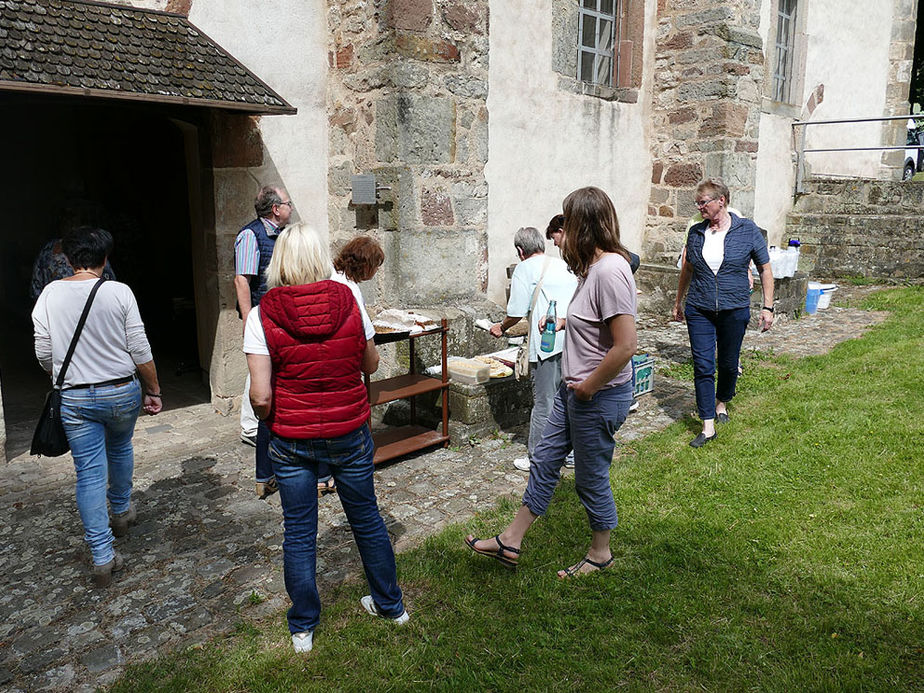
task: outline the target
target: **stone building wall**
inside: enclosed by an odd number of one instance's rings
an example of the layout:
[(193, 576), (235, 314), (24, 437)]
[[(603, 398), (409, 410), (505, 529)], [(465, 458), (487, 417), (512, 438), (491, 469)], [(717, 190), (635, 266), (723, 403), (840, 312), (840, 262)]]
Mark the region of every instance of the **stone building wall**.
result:
[[(909, 90), (913, 67), (914, 47), (917, 19), (918, 0), (891, 0), (893, 17), (891, 41), (889, 47), (889, 63), (888, 84), (886, 88), (886, 101), (883, 117), (909, 113)], [(883, 152), (882, 156), (883, 172), (881, 177), (901, 180), (904, 159), (904, 154), (902, 150)], [(906, 124), (902, 119), (884, 124), (882, 146), (891, 146), (904, 143)]]
[(802, 242), (800, 269), (814, 276), (924, 279), (924, 223), (920, 211), (924, 202), (924, 184), (901, 181), (820, 179), (806, 182), (806, 195), (801, 195), (787, 219), (787, 234), (799, 237)]
[(764, 63), (764, 55), (758, 29), (760, 0), (742, 0), (720, 5), (711, 0), (659, 0), (652, 107), (652, 160), (651, 185), (643, 257), (652, 263), (674, 263), (683, 241), (687, 222), (697, 211), (693, 203), (696, 182), (705, 177), (722, 177), (730, 188), (733, 205), (748, 215), (753, 208)]
[[(363, 286), (369, 303), (391, 306), (428, 305), (465, 301), (485, 292), (487, 281), (487, 186), (483, 170), (487, 159), (488, 0), (378, 0), (374, 2), (331, 0), (328, 4), (329, 56), (327, 103), (330, 128), (329, 140), (328, 215), (331, 243), (336, 247), (361, 232), (375, 236), (386, 250), (386, 263), (370, 286)], [(378, 185), (392, 188), (382, 192), (377, 207), (353, 207), (350, 201), (351, 175), (372, 172)]]

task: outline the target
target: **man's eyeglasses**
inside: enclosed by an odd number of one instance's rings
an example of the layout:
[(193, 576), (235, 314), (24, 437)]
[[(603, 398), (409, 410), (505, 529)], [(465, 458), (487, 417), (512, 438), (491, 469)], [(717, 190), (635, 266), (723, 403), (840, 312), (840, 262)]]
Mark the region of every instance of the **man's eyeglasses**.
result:
[(278, 205), (276, 206), (287, 205), (290, 207), (291, 210), (292, 206), (293, 206), (291, 201), (282, 201), (276, 204)]
[(709, 203), (719, 198), (710, 198), (708, 199), (699, 201), (695, 201), (695, 206), (700, 209), (704, 208)]

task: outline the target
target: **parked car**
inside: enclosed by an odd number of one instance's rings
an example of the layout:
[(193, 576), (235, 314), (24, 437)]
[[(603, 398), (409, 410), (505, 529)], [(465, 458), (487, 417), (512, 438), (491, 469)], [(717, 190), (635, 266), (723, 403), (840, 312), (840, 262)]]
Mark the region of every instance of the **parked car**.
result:
[[(924, 170), (924, 149), (905, 149), (905, 158), (902, 181), (910, 181), (915, 174)], [(917, 146), (924, 145), (924, 132), (918, 131), (914, 119), (909, 118), (907, 122), (907, 133), (906, 146)]]

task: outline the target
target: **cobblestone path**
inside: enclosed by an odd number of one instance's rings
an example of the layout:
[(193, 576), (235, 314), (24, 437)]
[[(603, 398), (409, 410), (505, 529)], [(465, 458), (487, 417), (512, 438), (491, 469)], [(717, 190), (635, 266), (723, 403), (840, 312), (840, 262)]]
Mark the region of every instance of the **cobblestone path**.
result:
[[(38, 459), (23, 454), (0, 470), (0, 573), (4, 587), (0, 595), (0, 688), (7, 690), (92, 690), (116, 680), (126, 663), (202, 642), (231, 629), (241, 618), (261, 618), (278, 613), (288, 604), (282, 578), (282, 526), (278, 496), (265, 503), (254, 497), (252, 449), (239, 443), (236, 417), (221, 417), (205, 404), (167, 411), (157, 417), (140, 419), (136, 433), (135, 499), (140, 522), (115, 544), (127, 562), (108, 590), (93, 590), (74, 495), (72, 458)], [(510, 460), (526, 454), (521, 430), (481, 441), (425, 453), (376, 470), (379, 501), (398, 550), (409, 548), (449, 524), (464, 521), (508, 494), (521, 494), (527, 477), (513, 468)], [(748, 332), (744, 348), (773, 349), (775, 353), (816, 354), (863, 331), (886, 316), (848, 308), (834, 307), (815, 316), (781, 323), (764, 336)], [(362, 573), (346, 521), (335, 495), (321, 500), (318, 571), (322, 590)], [(631, 441), (694, 412), (692, 384), (656, 378), (655, 393), (641, 397), (641, 407), (620, 431), (620, 437)], [(685, 326), (652, 315), (640, 321), (640, 347), (665, 360), (688, 361), (689, 353)], [(850, 301), (849, 292), (842, 292), (834, 306)], [(254, 592), (264, 601), (252, 604)]]

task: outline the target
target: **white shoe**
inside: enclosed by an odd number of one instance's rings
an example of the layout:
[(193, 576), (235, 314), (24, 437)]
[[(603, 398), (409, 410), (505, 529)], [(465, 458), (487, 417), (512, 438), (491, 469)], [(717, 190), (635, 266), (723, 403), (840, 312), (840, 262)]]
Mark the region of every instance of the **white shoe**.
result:
[(395, 617), (386, 616), (380, 612), (371, 595), (366, 595), (361, 599), (361, 603), (365, 610), (371, 615), (381, 617), (391, 621), (398, 625), (403, 625), (409, 621), (409, 613), (405, 610), (399, 616)]
[(574, 469), (575, 465), (573, 453), (570, 453), (566, 458), (563, 464), (564, 467), (568, 469)]
[(633, 399), (633, 400), (628, 410), (630, 413), (633, 412), (637, 411), (639, 409), (640, 405), (637, 399)]
[(307, 632), (296, 633), (291, 636), (293, 646), (296, 653), (306, 653), (311, 651), (313, 647), (313, 631), (305, 631)]
[(513, 464), (515, 468), (521, 471), (528, 472), (530, 469), (531, 463), (528, 457), (514, 459)]

